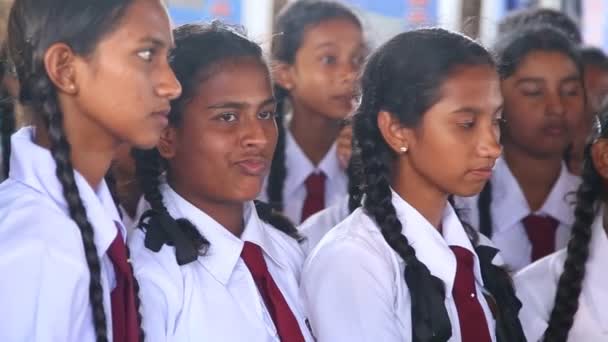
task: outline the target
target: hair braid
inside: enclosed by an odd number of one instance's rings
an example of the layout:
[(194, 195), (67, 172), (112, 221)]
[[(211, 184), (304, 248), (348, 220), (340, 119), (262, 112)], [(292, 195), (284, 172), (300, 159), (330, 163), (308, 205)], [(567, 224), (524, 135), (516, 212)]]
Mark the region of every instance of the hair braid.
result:
[(277, 102), (276, 120), (278, 131), (277, 143), (276, 146), (268, 177), (267, 192), (268, 201), (271, 207), (279, 211), (283, 211), (283, 189), (287, 174), (288, 171), (286, 167), (286, 130), (284, 121), (286, 102), (288, 94), (287, 90), (275, 84), (275, 95)]
[(551, 312), (547, 328), (544, 335), (544, 342), (557, 342), (566, 341), (574, 320), (574, 316), (578, 309), (579, 299), (586, 270), (585, 265), (589, 255), (589, 245), (592, 234), (592, 225), (599, 208), (598, 204), (602, 191), (602, 180), (593, 166), (590, 156), (591, 145), (586, 147), (582, 178), (583, 180), (577, 192), (576, 206), (574, 211), (575, 221), (572, 227), (571, 237), (567, 247), (567, 256), (564, 263), (564, 269), (559, 279), (555, 299), (555, 303)]
[(32, 102), (48, 126), (48, 133), (51, 144), (51, 153), (56, 165), (56, 174), (62, 186), (64, 196), (67, 202), (70, 216), (80, 229), (86, 260), (90, 274), (89, 297), (91, 304), (96, 340), (100, 342), (108, 341), (108, 334), (103, 301), (103, 291), (101, 283), (101, 267), (96, 246), (94, 242), (94, 230), (87, 217), (86, 211), (79, 194), (70, 157), (70, 145), (63, 131), (63, 115), (58, 106), (55, 88), (46, 74), (40, 76), (32, 82), (33, 89), (32, 94), (38, 95), (32, 98)]

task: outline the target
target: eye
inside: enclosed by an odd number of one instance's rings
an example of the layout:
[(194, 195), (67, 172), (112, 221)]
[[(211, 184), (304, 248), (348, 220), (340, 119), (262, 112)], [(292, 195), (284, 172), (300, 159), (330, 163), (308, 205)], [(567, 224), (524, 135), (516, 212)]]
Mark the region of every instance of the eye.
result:
[(263, 120), (274, 120), (276, 115), (274, 111), (263, 111), (258, 114), (258, 117)]
[(334, 56), (330, 55), (326, 55), (321, 58), (321, 62), (324, 64), (328, 64), (329, 65), (334, 64), (337, 62), (337, 58)]
[(137, 54), (141, 59), (142, 59), (146, 61), (150, 61), (152, 60), (153, 52), (154, 52), (153, 49), (147, 49), (137, 52)]
[(531, 97), (537, 97), (542, 95), (542, 92), (538, 90), (523, 90), (522, 93), (524, 96)]
[(226, 122), (232, 122), (237, 120), (237, 116), (235, 113), (229, 112), (225, 112), (227, 113), (221, 113), (218, 117), (219, 120)]
[(475, 126), (475, 121), (473, 120), (469, 120), (471, 121), (467, 121), (459, 123), (460, 126), (466, 129), (469, 129)]

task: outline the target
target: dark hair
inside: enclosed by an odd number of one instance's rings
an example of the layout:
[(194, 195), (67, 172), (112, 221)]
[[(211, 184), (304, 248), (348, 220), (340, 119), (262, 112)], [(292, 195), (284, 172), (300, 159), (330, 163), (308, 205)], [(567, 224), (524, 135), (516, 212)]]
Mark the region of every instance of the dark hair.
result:
[[(278, 33), (273, 41), (272, 54), (274, 60), (289, 64), (293, 63), (307, 31), (311, 28), (321, 23), (337, 19), (344, 19), (352, 21), (357, 27), (362, 27), (361, 22), (353, 12), (345, 6), (333, 1), (313, 0), (300, 0), (286, 6), (279, 14), (275, 26)], [(268, 179), (267, 192), (268, 201), (272, 207), (279, 211), (283, 210), (283, 189), (288, 170), (285, 164), (285, 134), (284, 119), (289, 91), (275, 83), (275, 96), (277, 100), (277, 123), (279, 131), (277, 143)]]
[(600, 48), (587, 46), (579, 48), (579, 51), (583, 68), (587, 68), (589, 66), (595, 66), (604, 70), (608, 70), (608, 57)]
[[(80, 229), (86, 259), (90, 274), (89, 298), (91, 303), (94, 327), (97, 341), (108, 341), (108, 334), (102, 292), (100, 262), (95, 244), (93, 227), (87, 218), (86, 210), (80, 197), (70, 156), (71, 147), (64, 131), (63, 116), (57, 97), (57, 90), (47, 74), (43, 60), (46, 50), (55, 43), (62, 42), (69, 45), (75, 53), (84, 56), (92, 54), (100, 40), (114, 30), (131, 4), (131, 0), (108, 0), (104, 1), (82, 0), (41, 1), (37, 0), (16, 0), (11, 9), (8, 25), (8, 49), (10, 60), (14, 63), (20, 84), (19, 98), (22, 103), (31, 108), (46, 126), (51, 145), (51, 154), (56, 164), (56, 174), (63, 188), (63, 193), (67, 202), (70, 216)], [(140, 339), (143, 340), (143, 330), (140, 329)], [(135, 288), (137, 293), (138, 287), (136, 283)]]
[(503, 36), (519, 30), (526, 29), (527, 27), (542, 24), (547, 25), (559, 30), (572, 42), (577, 45), (582, 43), (582, 36), (579, 28), (576, 22), (566, 14), (556, 10), (545, 8), (536, 8), (532, 9), (526, 9), (515, 11), (507, 15), (498, 24), (499, 41)]
[(534, 26), (529, 26), (523, 29), (512, 32), (496, 43), (494, 48), (494, 52), (496, 56), (499, 73), (502, 78), (507, 78), (513, 74), (527, 55), (536, 51), (558, 52), (563, 54), (570, 58), (581, 71), (582, 69), (580, 55), (575, 45), (560, 31), (548, 25), (538, 25)]
[[(551, 27), (544, 25), (525, 28), (527, 29), (513, 32), (508, 36), (496, 45), (495, 50), (499, 73), (503, 79), (507, 78), (513, 75), (521, 63), (530, 52), (540, 51), (559, 52), (570, 58), (575, 64), (580, 72), (582, 73), (581, 59), (576, 47), (559, 31)], [(491, 182), (487, 182), (480, 194), (477, 203), (479, 215), (479, 228), (480, 232), (490, 238), (493, 236), (493, 225), (490, 208), (492, 197), (492, 186)], [(505, 111), (506, 124), (508, 125), (509, 113)]]
[[(249, 58), (257, 60), (262, 66), (266, 67), (261, 47), (248, 39), (240, 29), (214, 20), (212, 23), (203, 25), (195, 24), (187, 24), (174, 29), (175, 47), (170, 56), (170, 63), (183, 89), (182, 96), (172, 101), (169, 121), (172, 126), (180, 125), (185, 105), (194, 97), (201, 82), (220, 70), (228, 62), (237, 62), (242, 59)], [(136, 173), (145, 198), (152, 208), (141, 217), (140, 224), (146, 231), (145, 246), (158, 253), (163, 244), (174, 246), (178, 265), (184, 265), (194, 261), (201, 255), (205, 255), (210, 243), (196, 228), (193, 223), (184, 218), (174, 219), (169, 213), (163, 202), (163, 197), (159, 187), (161, 183), (160, 177), (166, 170), (167, 164), (156, 148), (149, 150), (134, 150), (134, 155), (136, 162)], [(256, 209), (261, 219), (293, 237), (299, 237), (295, 228), (290, 222), (263, 203), (256, 201)]]
[(4, 91), (0, 91), (0, 136), (2, 140), (1, 142), (2, 160), (3, 174), (6, 179), (9, 174), (9, 170), (11, 145), (10, 138), (15, 129), (15, 118), (13, 100), (8, 93)]
[(559, 279), (553, 307), (549, 319), (548, 326), (544, 334), (544, 342), (554, 342), (567, 341), (569, 332), (573, 324), (574, 318), (579, 306), (579, 299), (586, 270), (586, 263), (589, 256), (589, 246), (592, 235), (592, 225), (595, 218), (598, 214), (605, 182), (594, 167), (591, 155), (591, 150), (593, 143), (598, 138), (604, 139), (608, 138), (608, 108), (604, 107), (601, 111), (603, 115), (601, 128), (596, 126), (595, 139), (585, 147), (582, 176), (582, 182), (576, 193), (576, 206), (574, 212), (575, 220), (573, 224), (569, 242), (563, 271)]
[[(402, 223), (397, 216), (392, 200), (390, 185), (391, 166), (394, 155), (382, 136), (377, 124), (377, 116), (380, 110), (391, 112), (404, 126), (413, 127), (418, 125), (424, 113), (439, 100), (441, 84), (453, 73), (465, 66), (482, 66), (495, 67), (491, 56), (481, 45), (463, 36), (440, 28), (416, 30), (400, 34), (383, 45), (369, 59), (362, 77), (362, 101), (354, 116), (354, 135), (353, 166), (360, 169), (355, 174), (359, 189), (363, 196), (363, 208), (368, 215), (375, 220), (386, 241), (406, 263), (404, 275), (412, 300), (412, 327), (413, 341), (447, 341), (451, 335), (451, 324), (444, 304), (445, 289), (441, 280), (431, 274), (429, 270), (416, 256), (416, 252), (402, 233)], [(488, 288), (498, 303), (500, 312), (497, 318), (497, 333), (500, 341), (518, 341), (522, 331), (517, 318), (518, 303), (507, 275), (490, 264), (494, 254), (479, 255), (484, 276), (491, 275)], [(473, 229), (467, 229), (468, 234), (475, 234)], [(474, 243), (477, 239), (476, 235), (471, 237)]]

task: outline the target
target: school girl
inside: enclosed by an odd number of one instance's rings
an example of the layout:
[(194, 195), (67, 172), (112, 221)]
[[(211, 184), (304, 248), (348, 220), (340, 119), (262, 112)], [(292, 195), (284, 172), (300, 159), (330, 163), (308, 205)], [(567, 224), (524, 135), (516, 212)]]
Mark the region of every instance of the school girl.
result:
[(524, 303), (520, 316), (527, 339), (531, 342), (542, 341), (553, 342), (564, 341), (583, 341), (596, 342), (608, 340), (608, 315), (605, 308), (608, 303), (608, 277), (605, 270), (605, 264), (608, 259), (608, 242), (606, 224), (606, 186), (608, 182), (608, 121), (606, 115), (608, 111), (604, 108), (603, 113), (602, 126), (597, 119), (593, 143), (586, 148), (583, 168), (582, 181), (576, 195), (575, 219), (568, 247), (536, 262), (519, 272), (514, 279), (518, 294)]
[(145, 328), (151, 341), (312, 341), (298, 290), (299, 277), (304, 257), (299, 247), (297, 230), (286, 218), (277, 214), (266, 204), (253, 201), (259, 194), (271, 162), (276, 143), (275, 101), (268, 67), (263, 58), (261, 48), (233, 28), (214, 22), (209, 25), (186, 25), (175, 30), (176, 49), (171, 53), (172, 66), (184, 88), (183, 96), (173, 102), (169, 117), (170, 125), (163, 135), (157, 149), (139, 152), (136, 156), (138, 178), (151, 210), (144, 214), (142, 228), (135, 231), (130, 243), (135, 271), (140, 283)]
[(471, 195), (481, 190), (491, 173), (492, 166), (500, 154), (498, 123), (502, 114), (502, 99), (494, 63), (489, 53), (482, 47), (466, 37), (441, 29), (421, 29), (400, 34), (379, 48), (368, 61), (362, 77), (362, 101), (354, 117), (354, 163), (362, 168), (356, 174), (363, 193), (363, 205), (329, 232), (311, 253), (304, 267), (301, 284), (313, 332), (320, 341), (524, 341), (517, 315), (520, 304), (515, 296), (506, 273), (495, 264), (500, 262), (495, 249), (487, 245), (474, 231), (463, 226), (448, 200), (450, 194)]
[(0, 185), (0, 334), (0, 341), (138, 341), (143, 339), (138, 312), (137, 287), (128, 263), (124, 230), (104, 179), (117, 146), (124, 142), (141, 147), (152, 147), (158, 142), (162, 129), (166, 126), (169, 101), (180, 94), (181, 88), (169, 66), (166, 56), (173, 43), (169, 20), (161, 1), (15, 0), (9, 18), (8, 48), (20, 82), (19, 100), (32, 110), (35, 125), (21, 129), (13, 135), (9, 178)]
[(500, 250), (510, 270), (515, 271), (544, 256), (565, 246), (574, 220), (571, 192), (575, 191), (580, 182), (580, 178), (570, 173), (563, 159), (564, 153), (573, 140), (575, 128), (584, 117), (584, 93), (578, 55), (576, 49), (563, 34), (549, 27), (541, 26), (516, 32), (500, 41), (496, 49), (501, 77), (501, 87), (505, 103), (504, 116), (506, 121), (502, 128), (503, 157), (497, 161), (492, 177), (478, 196), (457, 202), (460, 207), (468, 209), (465, 219), (491, 239)]
[(360, 20), (348, 9), (334, 1), (294, 1), (280, 13), (277, 22), (277, 34), (272, 49), (278, 105), (279, 138), (270, 173), (260, 198), (267, 201), (276, 209), (283, 211), (296, 225), (318, 211), (333, 204), (345, 196), (347, 192), (347, 177), (336, 153), (336, 140), (341, 128), (341, 122), (353, 109), (358, 74), (365, 52)]

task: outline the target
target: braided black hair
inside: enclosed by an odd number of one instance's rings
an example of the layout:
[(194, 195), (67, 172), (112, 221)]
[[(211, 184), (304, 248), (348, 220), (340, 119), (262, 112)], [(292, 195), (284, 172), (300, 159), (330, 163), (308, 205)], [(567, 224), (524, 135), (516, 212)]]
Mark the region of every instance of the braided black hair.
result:
[[(0, 89), (0, 134), (1, 142), (0, 149), (2, 152), (2, 165), (4, 178), (7, 178), (9, 174), (10, 153), (11, 147), (10, 138), (15, 129), (16, 123), (14, 111), (14, 102), (10, 95), (6, 89)], [(8, 75), (8, 62), (6, 56), (6, 49), (2, 49), (0, 56), (0, 80), (1, 80)]]
[[(248, 39), (240, 28), (214, 21), (206, 25), (187, 24), (174, 29), (175, 47), (170, 56), (170, 63), (183, 89), (182, 96), (172, 101), (169, 117), (170, 125), (177, 126), (181, 123), (184, 107), (195, 95), (201, 81), (219, 70), (225, 61), (246, 58), (254, 58), (262, 65), (266, 66), (260, 46)], [(146, 229), (145, 246), (154, 251), (159, 251), (163, 244), (174, 246), (178, 264), (183, 265), (194, 261), (208, 250), (210, 243), (197, 229), (193, 223), (184, 218), (174, 219), (165, 206), (160, 188), (162, 174), (167, 170), (167, 162), (163, 159), (158, 150), (155, 148), (150, 150), (135, 150), (134, 155), (136, 162), (136, 173), (145, 198), (152, 208), (141, 217), (140, 226)], [(256, 210), (261, 219), (287, 234), (299, 240), (300, 238), (293, 224), (264, 203), (255, 201)]]
[[(71, 147), (64, 131), (63, 114), (59, 105), (56, 90), (46, 71), (43, 59), (46, 50), (54, 43), (63, 42), (69, 45), (75, 53), (83, 56), (92, 53), (102, 37), (112, 32), (132, 2), (128, 0), (109, 0), (105, 1), (69, 0), (41, 1), (35, 0), (17, 0), (13, 4), (9, 18), (8, 31), (8, 48), (10, 59), (14, 62), (20, 84), (20, 102), (31, 108), (46, 126), (50, 143), (51, 154), (56, 164), (56, 175), (61, 184), (68, 207), (70, 216), (80, 230), (90, 277), (89, 295), (96, 338), (98, 342), (109, 341), (103, 301), (103, 291), (101, 283), (101, 267), (94, 239), (94, 230), (87, 218), (86, 210), (80, 197), (70, 156)], [(140, 327), (140, 339), (143, 340), (143, 331)]]
[[(599, 211), (600, 204), (604, 187), (604, 181), (595, 168), (591, 156), (592, 144), (588, 144), (585, 149), (582, 176), (582, 182), (576, 194), (576, 206), (574, 211), (575, 221), (573, 225), (569, 242), (563, 271), (559, 279), (553, 307), (549, 319), (548, 326), (544, 334), (544, 342), (564, 342), (568, 340), (568, 335), (573, 323), (579, 304), (579, 299), (586, 270), (586, 265), (589, 255), (589, 246), (592, 235), (592, 224)], [(604, 114), (600, 132), (596, 132), (599, 138), (608, 138), (608, 122), (606, 118), (607, 108), (600, 111)]]
[[(512, 32), (504, 37), (495, 47), (495, 53), (497, 60), (499, 73), (502, 79), (506, 79), (514, 74), (526, 56), (535, 51), (546, 51), (562, 53), (573, 61), (582, 74), (582, 66), (579, 52), (572, 42), (561, 32), (549, 26), (543, 25), (539, 26), (530, 26), (523, 30)], [(493, 225), (491, 213), (492, 187), (491, 182), (487, 182), (478, 198), (477, 202), (479, 217), (479, 230), (486, 236), (491, 238), (493, 234)], [(506, 126), (509, 119), (508, 106), (505, 106), (505, 112)], [(508, 135), (503, 133), (503, 138), (508, 139)]]
[[(357, 26), (361, 28), (361, 22), (351, 10), (338, 2), (323, 0), (301, 0), (288, 5), (282, 9), (277, 18), (275, 29), (278, 33), (273, 41), (272, 50), (273, 59), (290, 65), (294, 63), (298, 51), (303, 41), (307, 30), (324, 22), (337, 19), (346, 19), (351, 21)], [(289, 95), (289, 91), (275, 83), (275, 97), (277, 101), (277, 124), (279, 131), (277, 143), (270, 171), (266, 190), (269, 203), (277, 210), (283, 211), (283, 189), (288, 170), (285, 161), (285, 125), (286, 105)]]
[[(413, 341), (447, 341), (451, 336), (451, 324), (444, 304), (445, 289), (442, 281), (430, 273), (429, 269), (416, 257), (416, 252), (402, 233), (402, 224), (398, 218), (392, 202), (390, 175), (394, 154), (384, 140), (378, 127), (377, 118), (379, 111), (385, 110), (396, 116), (404, 126), (414, 127), (420, 122), (422, 115), (438, 100), (441, 83), (458, 67), (464, 65), (484, 65), (494, 67), (493, 59), (483, 47), (466, 37), (441, 29), (421, 29), (400, 34), (383, 45), (369, 59), (362, 77), (362, 101), (356, 112), (354, 122), (353, 158), (351, 166), (354, 182), (351, 186), (351, 209), (360, 204), (363, 197), (363, 210), (375, 220), (386, 241), (406, 263), (404, 278), (410, 291), (412, 303), (412, 327)], [(515, 297), (508, 275), (500, 272), (490, 263), (494, 256), (490, 251), (480, 254), (482, 271), (487, 287), (501, 308), (497, 317), (497, 335), (500, 341), (523, 341), (523, 333), (517, 317), (520, 304)], [(473, 243), (477, 242), (476, 232), (469, 227), (467, 231)]]

